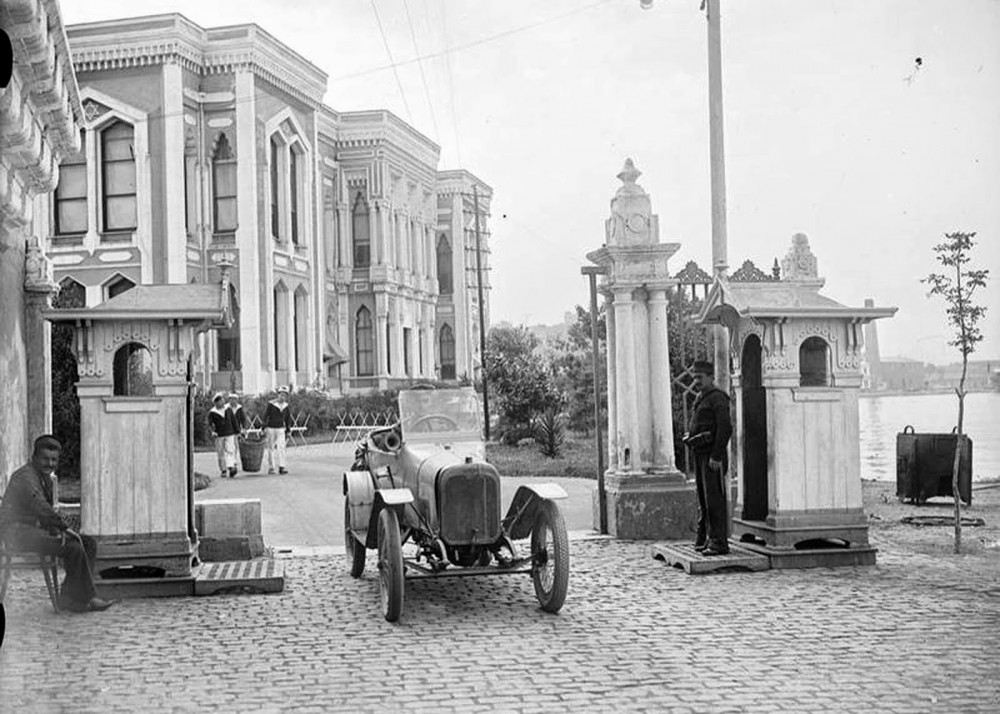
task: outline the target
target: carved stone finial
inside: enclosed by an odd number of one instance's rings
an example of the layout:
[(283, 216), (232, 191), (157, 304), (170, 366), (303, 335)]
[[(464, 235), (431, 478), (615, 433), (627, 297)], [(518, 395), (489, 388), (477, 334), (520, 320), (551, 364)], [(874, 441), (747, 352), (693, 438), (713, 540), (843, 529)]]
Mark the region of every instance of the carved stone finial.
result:
[(642, 172), (637, 169), (632, 159), (630, 158), (626, 158), (623, 168), (616, 176), (627, 186), (630, 185), (634, 185), (638, 177), (642, 175)]
[(652, 215), (650, 197), (636, 181), (641, 174), (631, 158), (627, 158), (622, 169), (616, 176), (622, 183), (611, 202), (611, 217), (606, 223), (607, 245), (633, 245), (658, 243), (658, 225), (656, 216)]
[(818, 273), (818, 263), (809, 246), (808, 237), (803, 233), (796, 233), (793, 237), (792, 245), (781, 264), (783, 277), (785, 280), (810, 282), (819, 280)]
[(25, 269), (24, 286), (26, 290), (36, 292), (54, 292), (59, 288), (54, 280), (52, 264), (45, 254), (42, 248), (40, 239), (36, 236), (32, 236), (27, 242), (25, 254)]

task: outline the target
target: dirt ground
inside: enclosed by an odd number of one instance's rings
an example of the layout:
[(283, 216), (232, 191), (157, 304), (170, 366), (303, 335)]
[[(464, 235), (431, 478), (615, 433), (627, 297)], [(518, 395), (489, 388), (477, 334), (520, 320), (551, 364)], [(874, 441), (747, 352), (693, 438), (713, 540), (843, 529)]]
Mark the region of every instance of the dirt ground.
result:
[[(863, 503), (869, 520), (871, 536), (877, 546), (881, 543), (903, 552), (908, 551), (932, 555), (953, 553), (954, 544), (954, 504), (950, 498), (934, 498), (921, 505), (901, 502), (896, 495), (895, 482), (865, 480), (863, 484)], [(1000, 559), (1000, 482), (974, 483), (971, 506), (962, 505), (961, 512), (963, 524), (961, 553), (968, 556)], [(918, 517), (924, 520), (941, 520), (943, 525), (918, 525), (902, 522), (905, 517)], [(970, 525), (981, 520), (985, 525)]]

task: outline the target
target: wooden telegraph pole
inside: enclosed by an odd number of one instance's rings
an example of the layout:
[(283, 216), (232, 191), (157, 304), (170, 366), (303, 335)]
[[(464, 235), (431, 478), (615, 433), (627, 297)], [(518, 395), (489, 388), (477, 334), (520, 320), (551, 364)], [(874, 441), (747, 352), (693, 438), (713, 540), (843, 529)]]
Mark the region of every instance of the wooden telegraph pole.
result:
[(473, 194), (475, 207), (476, 266), (479, 322), (481, 375), (483, 386), (484, 430), (485, 441), (490, 441), (490, 424), (488, 386), (486, 363), (486, 340), (482, 274), (481, 257), (480, 212), (477, 186), (473, 183)]

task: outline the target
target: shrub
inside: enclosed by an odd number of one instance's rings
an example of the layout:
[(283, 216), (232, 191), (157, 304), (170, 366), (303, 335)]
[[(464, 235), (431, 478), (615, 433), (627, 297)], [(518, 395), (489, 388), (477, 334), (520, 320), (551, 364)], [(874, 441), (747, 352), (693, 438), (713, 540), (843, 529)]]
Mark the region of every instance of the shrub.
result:
[(535, 439), (538, 444), (543, 455), (553, 459), (560, 456), (565, 438), (565, 429), (563, 417), (553, 407), (549, 407), (536, 419), (535, 430)]

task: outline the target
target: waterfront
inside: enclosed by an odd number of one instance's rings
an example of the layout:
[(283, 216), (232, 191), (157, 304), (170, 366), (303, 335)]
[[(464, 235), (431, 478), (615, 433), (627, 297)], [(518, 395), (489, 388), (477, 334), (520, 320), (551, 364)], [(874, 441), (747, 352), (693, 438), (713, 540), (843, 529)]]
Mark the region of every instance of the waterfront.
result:
[[(896, 436), (909, 424), (918, 433), (950, 433), (957, 423), (958, 399), (953, 393), (883, 396), (865, 396), (859, 400), (861, 471), (863, 479), (896, 480)], [(965, 401), (964, 431), (970, 436), (973, 444), (973, 481), (1000, 477), (1000, 392), (969, 393)]]

